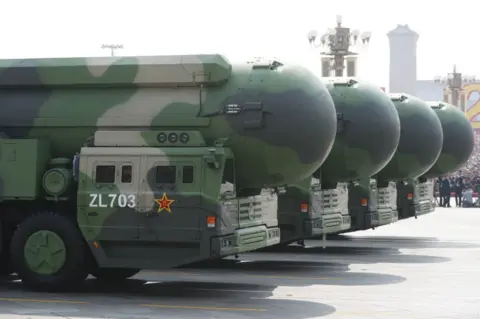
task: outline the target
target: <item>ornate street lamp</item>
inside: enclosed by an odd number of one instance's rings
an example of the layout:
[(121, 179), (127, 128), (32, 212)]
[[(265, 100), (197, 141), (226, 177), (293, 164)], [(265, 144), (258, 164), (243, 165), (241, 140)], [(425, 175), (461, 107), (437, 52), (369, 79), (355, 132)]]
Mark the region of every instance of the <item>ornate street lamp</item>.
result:
[(115, 50), (122, 49), (124, 49), (124, 45), (122, 44), (102, 44), (101, 47), (103, 49), (109, 49), (111, 51), (111, 55), (112, 57), (115, 56)]
[(345, 62), (347, 60), (347, 76), (356, 76), (356, 64), (358, 53), (353, 49), (363, 47), (369, 44), (371, 37), (371, 32), (367, 31), (362, 33), (358, 30), (352, 30), (349, 28), (342, 26), (342, 17), (337, 14), (337, 25), (334, 29), (329, 29), (325, 32), (321, 34), (314, 30), (310, 31), (307, 35), (308, 40), (312, 48), (321, 48), (322, 64), (322, 70), (323, 76), (330, 76), (331, 71), (334, 71), (335, 76), (344, 76)]
[(438, 76), (433, 77), (436, 84), (446, 84), (446, 88), (444, 90), (444, 101), (460, 108), (464, 113), (465, 111), (466, 102), (465, 99), (464, 90), (463, 88), (465, 84), (475, 82), (475, 76), (464, 75), (456, 70), (456, 65), (453, 65), (453, 72), (449, 73), (446, 77)]

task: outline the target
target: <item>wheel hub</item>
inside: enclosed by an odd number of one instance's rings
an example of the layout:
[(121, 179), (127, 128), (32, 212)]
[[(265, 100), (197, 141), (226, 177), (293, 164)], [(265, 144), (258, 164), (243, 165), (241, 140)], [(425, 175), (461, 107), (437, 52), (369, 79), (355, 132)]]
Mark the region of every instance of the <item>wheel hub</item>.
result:
[(57, 273), (63, 266), (66, 260), (66, 248), (62, 239), (55, 233), (51, 231), (44, 230), (33, 233), (28, 239), (24, 248), (24, 256), (27, 264), (31, 270), (39, 274), (46, 275), (51, 275)]

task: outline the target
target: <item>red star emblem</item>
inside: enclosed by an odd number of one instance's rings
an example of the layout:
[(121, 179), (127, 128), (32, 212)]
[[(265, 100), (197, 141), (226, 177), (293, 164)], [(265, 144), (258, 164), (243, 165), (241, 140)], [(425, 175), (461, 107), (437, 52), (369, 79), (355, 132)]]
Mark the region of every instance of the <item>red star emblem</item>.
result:
[(155, 199), (155, 202), (158, 203), (159, 207), (157, 212), (160, 212), (165, 209), (167, 212), (171, 213), (171, 210), (170, 205), (176, 200), (169, 200), (165, 192), (163, 195), (161, 199)]

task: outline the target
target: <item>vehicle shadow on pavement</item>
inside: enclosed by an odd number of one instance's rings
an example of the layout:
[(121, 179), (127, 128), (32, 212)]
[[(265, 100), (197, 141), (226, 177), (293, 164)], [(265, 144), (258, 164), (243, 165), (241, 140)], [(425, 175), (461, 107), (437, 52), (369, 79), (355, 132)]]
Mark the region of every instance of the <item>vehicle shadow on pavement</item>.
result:
[(377, 244), (370, 244), (366, 241), (359, 244), (350, 244), (349, 240), (343, 241), (328, 241), (325, 248), (322, 247), (322, 242), (317, 240), (307, 240), (304, 247), (298, 245), (280, 246), (271, 247), (260, 252), (256, 252), (248, 254), (250, 256), (260, 255), (265, 256), (276, 254), (294, 256), (295, 258), (306, 259), (310, 258), (305, 255), (315, 256), (316, 259), (327, 261), (341, 261), (353, 264), (364, 264), (385, 263), (408, 264), (443, 263), (450, 261), (451, 258), (440, 256), (412, 254), (403, 253), (399, 249), (415, 249), (413, 248), (401, 248), (397, 247), (391, 248), (386, 248), (387, 244), (381, 246)]
[(216, 273), (220, 278), (227, 278), (231, 282), (249, 279), (259, 283), (272, 284), (280, 286), (301, 286), (324, 285), (346, 286), (381, 285), (397, 284), (406, 281), (404, 277), (395, 275), (363, 272), (350, 272), (348, 264), (343, 263), (316, 261), (282, 260), (268, 260), (268, 256), (265, 258), (248, 258), (254, 254), (249, 254), (249, 256), (241, 260), (227, 259), (216, 260), (193, 264), (181, 268), (187, 271), (193, 270), (196, 274), (196, 280), (208, 280), (208, 276), (201, 276), (204, 274)]
[[(48, 308), (55, 316), (73, 318), (101, 317), (128, 318), (164, 318), (168, 316), (176, 317), (180, 315), (185, 318), (211, 317), (236, 318), (246, 316), (287, 318), (300, 319), (325, 316), (333, 313), (337, 310), (333, 306), (316, 302), (296, 300), (294, 295), (280, 294), (275, 294), (276, 286), (256, 284), (217, 282), (175, 281), (158, 282), (136, 279), (127, 280), (113, 284), (108, 284), (95, 279), (86, 280), (85, 284), (75, 291), (55, 294), (24, 292), (20, 284), (3, 284), (0, 290), (0, 298), (6, 301), (5, 292), (9, 292), (9, 298), (18, 298), (17, 302), (22, 303), (17, 294), (25, 298), (47, 299), (68, 301), (82, 300), (85, 304), (75, 305), (75, 312), (72, 311), (72, 306), (55, 309), (55, 302), (50, 302), (42, 307)], [(0, 313), (14, 314), (20, 312), (25, 315), (28, 311), (10, 307), (2, 303), (0, 307)], [(34, 306), (38, 310), (32, 310), (31, 315), (38, 311), (40, 302)], [(276, 296), (282, 299), (271, 299)]]
[(343, 243), (350, 246), (359, 246), (378, 247), (404, 249), (430, 249), (434, 248), (445, 249), (463, 249), (480, 248), (480, 244), (469, 242), (451, 241), (441, 240), (435, 237), (417, 237), (395, 236), (365, 236), (359, 237), (345, 234), (345, 235), (328, 236), (328, 242), (333, 245), (337, 245)]

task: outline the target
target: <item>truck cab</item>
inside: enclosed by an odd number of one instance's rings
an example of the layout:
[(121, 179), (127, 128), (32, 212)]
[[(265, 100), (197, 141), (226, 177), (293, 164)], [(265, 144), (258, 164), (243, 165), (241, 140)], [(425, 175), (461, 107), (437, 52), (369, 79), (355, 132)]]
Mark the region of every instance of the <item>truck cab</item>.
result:
[(338, 187), (335, 189), (322, 190), (322, 186), (320, 180), (312, 176), (294, 185), (289, 185), (285, 187), (284, 191), (279, 194), (279, 206), (278, 215), (281, 232), (281, 242), (285, 244), (300, 240), (338, 232), (350, 228), (350, 217), (348, 214), (348, 190), (344, 187)]
[(417, 217), (434, 211), (435, 201), (432, 197), (434, 192), (434, 185), (432, 181), (428, 180), (422, 181), (416, 179), (409, 181), (402, 181), (397, 183), (398, 193), (398, 199), (397, 203), (399, 212), (399, 218), (404, 219), (412, 217)]
[(430, 180), (421, 181), (417, 179), (414, 183), (414, 187), (413, 200), (414, 206), (417, 207), (417, 215), (423, 215), (432, 212), (432, 196), (433, 184)]
[(379, 187), (376, 179), (371, 178), (367, 181), (355, 182), (349, 183), (349, 213), (352, 218), (352, 230), (365, 230), (392, 223), (398, 220), (397, 204), (396, 203), (397, 193), (395, 183), (389, 182), (385, 187)]
[(259, 195), (239, 197), (235, 188), (235, 157), (227, 147), (163, 147), (133, 146), (111, 147), (111, 141), (102, 141), (102, 136), (96, 136), (96, 146), (82, 148), (78, 160), (77, 220), (80, 229), (100, 267), (151, 268), (173, 267), (197, 261), (223, 257), (262, 248), (279, 243), (280, 235), (277, 218), (277, 193), (266, 188)]
[[(351, 228), (351, 217), (348, 210), (349, 195), (348, 184), (346, 183), (337, 183), (337, 187), (334, 189), (323, 189), (319, 190), (315, 198), (316, 202), (320, 203), (323, 229), (323, 234), (333, 234), (342, 232)], [(320, 184), (319, 180), (316, 181)]]
[(379, 220), (379, 226), (390, 224), (398, 221), (397, 195), (397, 190), (395, 182), (389, 182), (381, 187), (379, 187), (377, 182), (374, 178), (372, 181), (372, 187), (377, 187), (377, 209)]
[(367, 181), (359, 182), (355, 181), (348, 184), (349, 190), (349, 200), (348, 202), (349, 212), (352, 222), (351, 230), (364, 230), (374, 228), (379, 226), (379, 215), (377, 210), (378, 192), (376, 184), (372, 184), (371, 179)]

